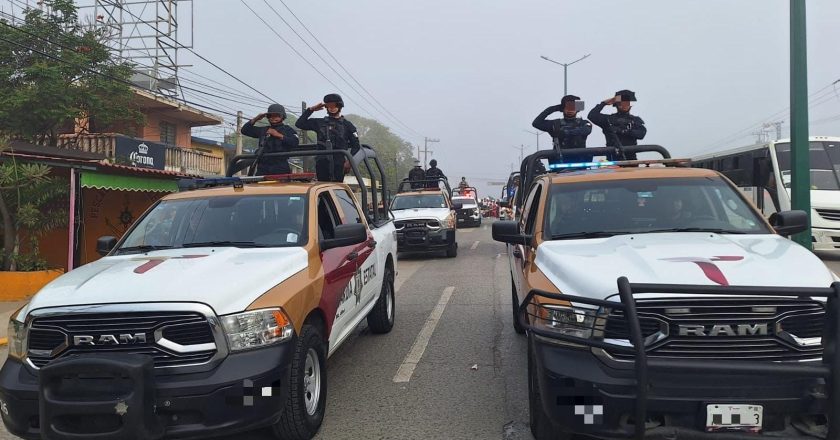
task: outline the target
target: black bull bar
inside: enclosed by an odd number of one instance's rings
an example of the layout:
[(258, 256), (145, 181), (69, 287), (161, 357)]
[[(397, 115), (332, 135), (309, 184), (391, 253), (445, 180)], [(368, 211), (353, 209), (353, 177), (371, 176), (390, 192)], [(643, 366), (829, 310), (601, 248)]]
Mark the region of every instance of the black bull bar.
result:
[[(625, 276), (617, 279), (619, 301), (601, 300), (537, 290), (531, 290), (519, 308), (517, 320), (527, 331), (537, 335), (566, 342), (618, 352), (633, 356), (636, 385), (635, 428), (635, 439), (644, 439), (645, 425), (642, 421), (646, 420), (649, 382), (649, 373), (665, 372), (672, 374), (676, 371), (691, 373), (732, 373), (822, 378), (826, 380), (828, 396), (828, 431), (827, 440), (840, 440), (840, 409), (837, 405), (837, 400), (840, 395), (840, 352), (837, 348), (837, 342), (840, 338), (840, 282), (835, 282), (826, 288), (773, 287), (753, 286), (719, 286), (630, 283)], [(724, 360), (677, 359), (647, 357), (639, 316), (636, 310), (635, 294), (657, 294), (655, 293), (728, 296), (792, 297), (801, 298), (825, 298), (825, 316), (822, 335), (823, 354), (821, 363), (772, 362)], [(539, 314), (530, 312), (528, 307), (547, 308), (538, 302), (533, 302), (537, 296), (557, 301), (567, 301), (575, 305), (622, 311), (629, 330), (631, 346), (621, 345), (597, 339), (579, 337), (532, 325), (528, 318), (546, 319)], [(575, 310), (575, 318), (579, 313), (584, 321), (578, 328), (592, 330), (605, 325), (604, 317), (609, 313), (594, 318), (588, 328), (585, 323), (586, 313)]]

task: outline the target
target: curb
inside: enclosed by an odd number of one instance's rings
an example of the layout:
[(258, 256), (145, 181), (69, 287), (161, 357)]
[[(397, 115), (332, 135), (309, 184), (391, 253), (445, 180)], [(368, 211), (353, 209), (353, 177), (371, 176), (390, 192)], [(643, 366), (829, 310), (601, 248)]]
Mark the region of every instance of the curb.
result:
[(1, 338), (0, 339), (0, 346), (6, 346), (8, 344), (8, 340), (7, 337), (3, 337)]

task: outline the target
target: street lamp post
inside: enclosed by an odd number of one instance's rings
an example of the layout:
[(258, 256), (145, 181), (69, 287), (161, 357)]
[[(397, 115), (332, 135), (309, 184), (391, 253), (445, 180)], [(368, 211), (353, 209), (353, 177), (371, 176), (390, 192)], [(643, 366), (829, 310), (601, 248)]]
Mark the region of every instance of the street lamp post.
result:
[(536, 135), (536, 150), (539, 151), (539, 137), (542, 133), (538, 131), (534, 131), (523, 129), (523, 131), (528, 133)]
[(587, 54), (582, 57), (578, 59), (568, 63), (564, 63), (553, 60), (545, 56), (541, 55), (540, 58), (558, 65), (562, 65), (564, 69), (564, 96), (568, 94), (567, 89), (567, 72), (568, 66), (572, 65), (590, 56), (592, 54)]

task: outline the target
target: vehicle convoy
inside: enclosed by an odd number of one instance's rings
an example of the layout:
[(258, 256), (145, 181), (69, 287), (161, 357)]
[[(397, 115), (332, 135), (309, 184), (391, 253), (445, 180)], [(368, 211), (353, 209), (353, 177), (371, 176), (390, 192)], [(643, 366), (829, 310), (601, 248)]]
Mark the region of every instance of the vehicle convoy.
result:
[[(0, 371), (0, 413), (9, 432), (22, 437), (124, 439), (224, 435), (269, 426), (278, 438), (307, 439), (315, 435), (323, 419), (328, 391), (327, 359), (365, 318), (372, 333), (389, 333), (395, 320), (393, 283), (397, 264), (393, 221), (377, 212), (363, 210), (369, 194), (375, 207), (379, 195), (362, 187), (360, 204), (344, 184), (312, 181), (312, 175), (292, 174), (191, 180), (184, 182), (185, 191), (166, 196), (151, 207), (120, 240), (103, 236), (97, 245), (104, 257), (57, 278), (12, 315), (9, 326), (9, 358)], [(373, 150), (365, 146), (353, 157), (346, 150), (316, 151), (308, 144), (301, 151), (265, 154), (278, 157), (332, 155), (346, 156), (356, 177), (362, 164), (371, 172), (372, 188), (385, 176)], [(257, 161), (255, 154), (234, 157), (228, 176)]]
[(480, 226), (482, 221), (482, 217), (477, 195), (477, 189), (473, 187), (461, 187), (452, 190), (452, 202), (455, 204), (460, 204), (462, 207), (456, 210), (457, 226), (464, 226), (471, 227)]
[[(791, 146), (789, 138), (718, 152), (692, 159), (693, 166), (716, 170), (725, 175), (768, 217), (773, 213), (791, 209)], [(840, 170), (840, 137), (810, 136), (809, 142), (810, 181), (811, 185), (810, 195), (811, 205), (812, 242), (815, 250), (840, 250)]]
[(453, 203), (448, 182), (445, 178), (437, 178), (432, 180), (416, 181), (405, 180), (401, 182), (391, 204), (391, 209), (397, 234), (398, 252), (418, 252), (427, 253), (445, 251), (447, 257), (456, 257), (458, 248), (456, 237), (456, 211), (464, 207), (459, 203)]
[[(631, 153), (659, 152), (665, 159), (572, 164), (562, 163), (547, 173), (535, 176), (533, 162), (551, 155), (553, 151), (541, 151), (527, 158), (522, 167), (521, 219), (493, 224), (493, 238), (510, 245), (513, 310), (517, 332), (527, 332), (530, 427), (537, 440), (574, 438), (578, 433), (600, 438), (734, 439), (761, 436), (790, 439), (819, 438), (837, 439), (840, 435), (836, 407), (840, 389), (837, 315), (840, 311), (840, 284), (822, 262), (807, 249), (784, 237), (805, 230), (807, 219), (803, 211), (776, 212), (768, 222), (731, 181), (716, 171), (688, 167), (688, 161), (671, 159), (666, 150), (658, 146), (624, 147)], [(586, 148), (597, 156), (607, 148)]]

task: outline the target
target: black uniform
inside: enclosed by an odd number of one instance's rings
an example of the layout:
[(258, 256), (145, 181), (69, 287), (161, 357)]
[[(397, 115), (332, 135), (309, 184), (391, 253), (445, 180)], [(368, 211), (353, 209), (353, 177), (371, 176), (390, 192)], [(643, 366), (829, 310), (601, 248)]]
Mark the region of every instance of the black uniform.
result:
[[(425, 179), (429, 180), (433, 179), (446, 178), (444, 174), (439, 168), (435, 167), (429, 167), (425, 172)], [(429, 181), (426, 185), (427, 188), (439, 188), (439, 184), (438, 181)]]
[(411, 181), (411, 185), (410, 185), (412, 189), (420, 189), (424, 187), (424, 181), (426, 177), (426, 174), (423, 169), (419, 166), (415, 166), (409, 171), (408, 176), (408, 180)]
[[(554, 149), (559, 150), (575, 148), (586, 148), (586, 139), (591, 132), (592, 128), (591, 124), (587, 121), (580, 118), (563, 118), (551, 120), (546, 119), (549, 114), (556, 112), (563, 112), (563, 104), (549, 107), (539, 114), (532, 123), (532, 126), (537, 129), (548, 133), (552, 136), (554, 143)], [(582, 155), (564, 156), (564, 162), (587, 162), (592, 160), (592, 155), (584, 154)]]
[[(284, 152), (290, 151), (297, 147), (299, 143), (298, 136), (294, 129), (287, 125), (281, 123), (273, 126), (257, 127), (249, 121), (242, 126), (241, 131), (243, 135), (259, 139), (259, 146), (263, 153)], [(285, 174), (292, 173), (287, 159), (274, 157), (262, 157), (257, 165), (256, 175), (281, 174)], [(267, 134), (268, 128), (273, 128), (282, 134), (285, 138), (281, 139)]]
[[(328, 116), (316, 119), (310, 119), (313, 111), (306, 109), (295, 124), (298, 129), (316, 131), (319, 150), (350, 150), (351, 154), (356, 154), (360, 149), (360, 144), (356, 127), (348, 120), (343, 117), (335, 118)], [(326, 181), (343, 182), (345, 159), (341, 156), (333, 156), (332, 159), (324, 156), (316, 158), (316, 171), (318, 180)], [(332, 167), (329, 166), (332, 161)]]
[[(593, 123), (601, 127), (605, 136), (607, 146), (615, 147), (621, 146), (637, 145), (639, 140), (643, 139), (646, 134), (646, 128), (643, 121), (640, 117), (633, 115), (628, 112), (619, 112), (608, 115), (601, 113), (606, 104), (600, 103), (589, 112), (588, 119)], [(627, 153), (626, 160), (636, 160), (635, 153)], [(608, 157), (609, 160), (617, 159), (613, 157)]]

